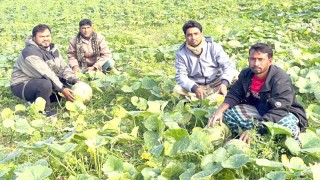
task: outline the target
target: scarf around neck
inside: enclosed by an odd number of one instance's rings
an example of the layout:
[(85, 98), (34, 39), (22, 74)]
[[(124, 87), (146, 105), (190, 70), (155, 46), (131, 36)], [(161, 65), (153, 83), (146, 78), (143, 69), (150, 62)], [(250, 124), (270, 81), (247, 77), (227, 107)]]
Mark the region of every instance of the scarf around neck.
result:
[[(86, 57), (85, 59), (84, 53), (85, 53), (83, 49), (82, 44), (81, 38), (83, 38), (80, 32), (79, 32), (76, 39), (76, 51), (80, 67), (84, 67), (82, 66), (86, 63), (85, 62)], [(92, 38), (91, 40), (91, 44), (93, 51), (95, 61), (96, 61), (98, 56), (99, 56), (100, 52), (99, 51), (99, 47), (97, 41), (97, 33), (93, 32), (90, 38)]]
[(186, 42), (186, 47), (194, 54), (198, 56), (202, 53), (202, 48), (205, 41), (205, 37), (204, 36), (198, 46), (194, 47), (188, 44), (188, 42)]

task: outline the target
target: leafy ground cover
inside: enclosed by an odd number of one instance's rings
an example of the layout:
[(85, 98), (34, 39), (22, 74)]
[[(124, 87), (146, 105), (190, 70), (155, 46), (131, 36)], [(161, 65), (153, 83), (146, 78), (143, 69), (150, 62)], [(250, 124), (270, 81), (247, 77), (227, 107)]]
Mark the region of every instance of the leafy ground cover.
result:
[[(0, 113), (0, 177), (6, 179), (242, 179), (319, 179), (320, 137), (320, 93), (319, 85), (320, 74), (319, 31), (320, 3), (315, 0), (254, 1), (250, 0), (200, 1), (120, 0), (100, 1), (96, 0), (80, 1), (65, 0), (45, 1), (1, 0), (0, 5), (0, 36)], [(174, 85), (174, 53), (184, 39), (181, 27), (189, 18), (196, 20), (203, 24), (205, 34), (213, 36), (216, 42), (220, 42), (240, 70), (247, 65), (247, 53), (249, 46), (257, 42), (263, 42), (271, 44), (275, 51), (275, 63), (290, 74), (300, 101), (307, 111), (310, 125), (306, 132), (300, 135), (300, 144), (292, 138), (287, 130), (272, 124), (266, 124), (270, 131), (269, 135), (261, 137), (253, 131), (254, 143), (249, 147), (238, 142), (228, 143), (214, 141), (205, 127), (208, 118), (220, 102), (200, 101), (187, 100), (171, 93)], [(86, 105), (62, 101), (53, 105), (58, 109), (58, 117), (46, 118), (37, 112), (44, 103), (40, 101), (30, 105), (13, 96), (10, 90), (9, 83), (13, 63), (24, 46), (24, 40), (36, 24), (46, 23), (52, 27), (53, 40), (65, 57), (69, 39), (77, 33), (78, 23), (83, 18), (93, 19), (96, 31), (105, 35), (113, 52), (121, 75), (94, 73), (82, 75), (81, 79), (87, 82), (93, 87), (94, 93), (92, 101)]]

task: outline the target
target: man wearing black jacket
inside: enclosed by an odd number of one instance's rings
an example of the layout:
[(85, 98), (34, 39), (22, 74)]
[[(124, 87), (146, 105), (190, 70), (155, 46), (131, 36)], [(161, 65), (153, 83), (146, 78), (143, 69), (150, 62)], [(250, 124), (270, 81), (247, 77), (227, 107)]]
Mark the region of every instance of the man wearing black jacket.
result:
[(250, 139), (246, 130), (253, 128), (255, 124), (259, 124), (262, 122), (274, 122), (289, 128), (296, 139), (300, 132), (300, 131), (304, 131), (308, 123), (304, 109), (297, 100), (291, 80), (288, 74), (280, 68), (272, 64), (273, 51), (267, 44), (259, 43), (252, 46), (249, 51), (249, 68), (245, 68), (240, 74), (238, 79), (229, 91), (223, 103), (219, 107), (209, 120), (208, 126), (213, 126), (218, 119), (220, 125), (223, 122), (227, 124), (234, 133), (237, 133), (239, 128), (243, 130), (240, 139), (249, 143)]

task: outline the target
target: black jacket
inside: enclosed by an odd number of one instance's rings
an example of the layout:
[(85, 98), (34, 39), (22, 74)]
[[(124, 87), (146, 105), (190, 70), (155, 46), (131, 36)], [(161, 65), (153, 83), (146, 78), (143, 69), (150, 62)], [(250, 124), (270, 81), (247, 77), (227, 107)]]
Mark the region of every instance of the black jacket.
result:
[(269, 69), (268, 75), (264, 84), (259, 93), (260, 99), (254, 98), (251, 96), (250, 89), (252, 79), (254, 74), (249, 67), (241, 71), (239, 75), (238, 80), (233, 84), (228, 92), (226, 97), (223, 103), (228, 103), (232, 107), (238, 104), (249, 104), (255, 106), (259, 112), (262, 117), (261, 121), (270, 121), (276, 123), (278, 122), (285, 116), (290, 112), (297, 116), (299, 120), (299, 126), (303, 132), (308, 124), (307, 120), (305, 111), (299, 102), (297, 101), (293, 85), (289, 76), (285, 71), (275, 65), (271, 65)]

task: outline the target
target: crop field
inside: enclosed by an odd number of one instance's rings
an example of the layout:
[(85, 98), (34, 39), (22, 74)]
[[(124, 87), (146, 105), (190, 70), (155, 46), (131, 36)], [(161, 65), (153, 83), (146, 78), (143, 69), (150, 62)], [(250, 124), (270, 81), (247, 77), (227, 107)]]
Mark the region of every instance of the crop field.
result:
[[(152, 179), (156, 180), (175, 179), (259, 179), (263, 180), (294, 179), (320, 179), (320, 2), (316, 0), (263, 0), (259, 1), (249, 0), (188, 0), (184, 1), (170, 0), (51, 0), (0, 0), (0, 175), (0, 179), (54, 179), (58, 180), (103, 179)], [(222, 45), (239, 71), (248, 65), (248, 48), (258, 42), (270, 44), (274, 50), (274, 64), (284, 69), (291, 77), (299, 102), (305, 107), (310, 125), (299, 137), (300, 142), (293, 139), (287, 130), (271, 123), (267, 124), (269, 134), (262, 136), (251, 130), (253, 141), (250, 145), (225, 142), (218, 144), (205, 127), (209, 118), (222, 101), (214, 102), (207, 100), (190, 100), (171, 93), (175, 84), (174, 75), (175, 52), (185, 39), (181, 26), (188, 20), (196, 20), (202, 24), (204, 34), (213, 38)], [(62, 101), (52, 104), (58, 111), (57, 116), (47, 118), (38, 112), (41, 103), (30, 104), (14, 96), (10, 89), (10, 79), (13, 65), (25, 45), (24, 41), (37, 24), (48, 24), (51, 28), (53, 41), (65, 59), (69, 40), (78, 33), (78, 22), (84, 18), (92, 19), (95, 31), (104, 35), (113, 54), (120, 75), (92, 72), (78, 75), (81, 80), (88, 83), (93, 89), (93, 99), (87, 104)]]

